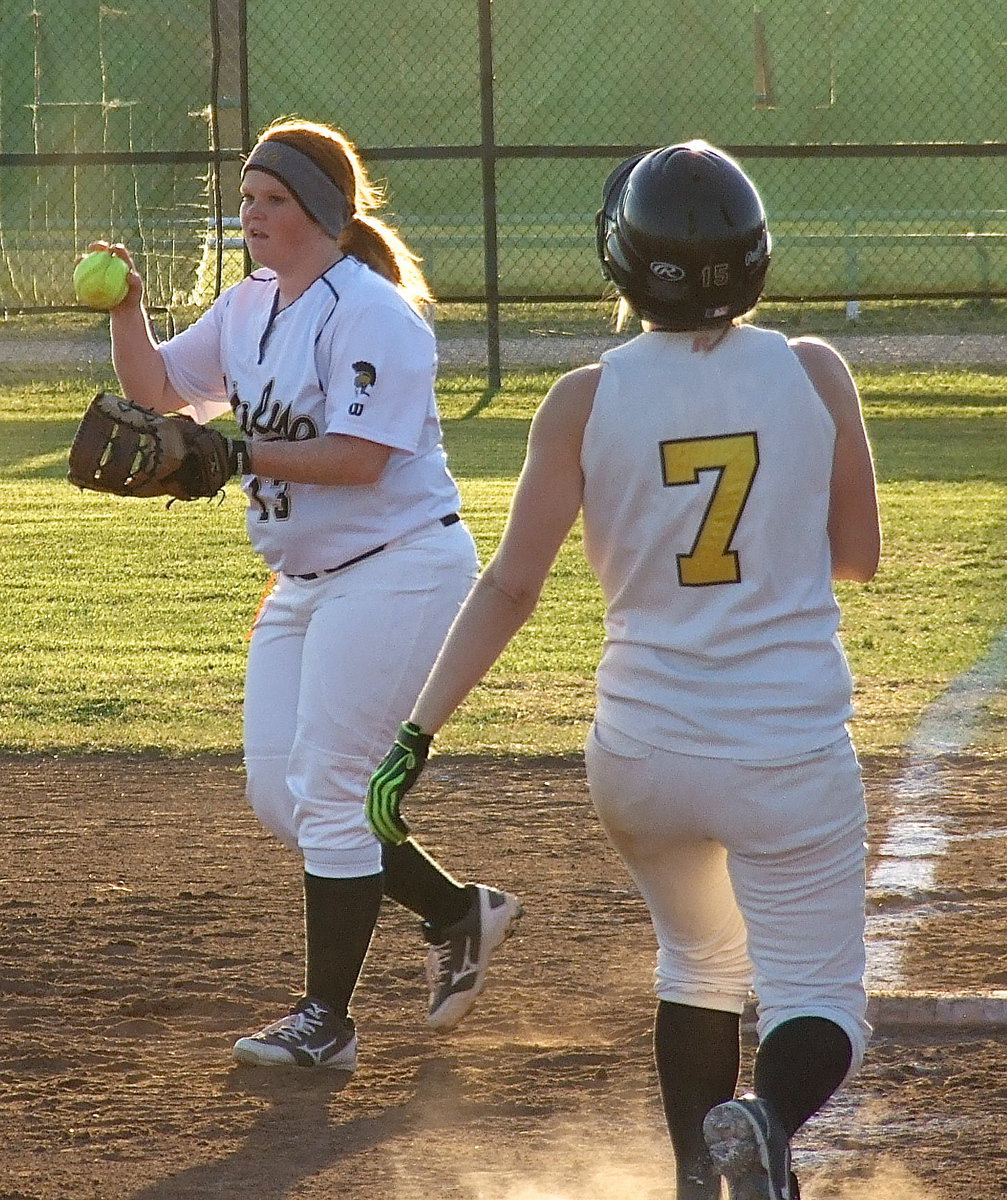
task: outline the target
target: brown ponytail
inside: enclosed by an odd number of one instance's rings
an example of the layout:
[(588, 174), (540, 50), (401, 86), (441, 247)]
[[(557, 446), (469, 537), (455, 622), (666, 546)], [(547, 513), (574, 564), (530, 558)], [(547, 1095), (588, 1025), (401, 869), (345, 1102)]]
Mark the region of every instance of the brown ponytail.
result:
[(433, 297), (419, 264), (421, 260), (410, 251), (396, 231), (381, 219), (357, 214), (353, 215), (337, 241), (343, 251), (361, 260), (378, 273), (396, 284), (413, 306), (419, 310), (433, 302)]
[(351, 218), (338, 238), (338, 245), (346, 253), (356, 257), (397, 286), (407, 300), (420, 312), (434, 299), (420, 266), (421, 259), (412, 253), (396, 231), (388, 224), (370, 214), (385, 203), (384, 189), (371, 181), (356, 148), (345, 134), (330, 125), (293, 118), (282, 118), (269, 125), (260, 136), (260, 141), (276, 138), (292, 146), (312, 159), (338, 186), (350, 202)]

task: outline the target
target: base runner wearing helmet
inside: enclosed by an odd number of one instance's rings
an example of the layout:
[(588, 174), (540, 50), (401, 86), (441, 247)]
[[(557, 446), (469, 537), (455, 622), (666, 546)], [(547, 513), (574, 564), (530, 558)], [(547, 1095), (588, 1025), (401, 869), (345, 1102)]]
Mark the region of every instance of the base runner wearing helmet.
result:
[[(589, 788), (600, 819), (648, 904), (657, 940), (655, 1058), (677, 1169), (677, 1200), (719, 1200), (723, 1175), (733, 1200), (797, 1200), (789, 1139), (859, 1066), (867, 1042), (864, 929), (865, 804), (860, 768), (847, 732), (853, 685), (840, 642), (833, 579), (868, 581), (877, 569), (881, 539), (872, 459), (855, 384), (842, 357), (820, 339), (786, 337), (738, 320), (759, 298), (769, 260), (770, 240), (759, 194), (736, 162), (706, 143), (692, 142), (641, 155), (612, 173), (597, 221), (603, 269), (644, 325), (642, 334), (558, 380), (537, 412), (503, 540), (465, 603), (410, 717), (413, 736), (435, 734), (531, 614), (555, 555), (582, 511), (585, 551), (606, 596), (606, 636), (597, 676), (597, 709), (585, 751)], [(377, 833), (393, 841), (405, 833), (398, 805), (421, 767), (403, 772), (394, 751), (372, 779), (367, 811)], [(751, 987), (757, 998), (759, 1044), (750, 1094), (739, 1096), (739, 1019)]]

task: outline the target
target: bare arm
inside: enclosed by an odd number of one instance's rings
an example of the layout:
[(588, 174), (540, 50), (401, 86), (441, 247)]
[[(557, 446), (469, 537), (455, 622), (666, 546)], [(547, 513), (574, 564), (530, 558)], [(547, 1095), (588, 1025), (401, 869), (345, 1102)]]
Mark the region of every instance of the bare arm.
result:
[(327, 485), (368, 485), (376, 482), (384, 469), (392, 452), (386, 445), (342, 434), (327, 434), (319, 437), (300, 441), (275, 440), (251, 441), (247, 443), (252, 473), (265, 477), (294, 482)]
[(106, 250), (127, 263), (129, 267), (127, 296), (109, 314), (113, 366), (125, 397), (137, 403), (162, 413), (178, 411), (187, 407), (186, 402), (169, 383), (164, 365), (157, 348), (157, 343), (143, 299), (144, 287), (142, 278), (136, 270), (132, 257), (124, 245), (98, 242), (89, 244), (88, 251)]
[(525, 462), (519, 479), (500, 546), (478, 580), (455, 621), (410, 719), (427, 733), (434, 734), (477, 685), (534, 610), (547, 575), (580, 510), (583, 493), (580, 453), (584, 427), (591, 408), (600, 368), (592, 365), (569, 373), (555, 383), (533, 419)]
[(825, 342), (812, 338), (795, 338), (789, 342), (831, 415), (836, 429), (828, 529), (831, 549), (833, 578), (866, 582), (876, 573), (881, 551), (881, 534), (874, 467), (857, 388), (845, 361), (839, 353)]
[(109, 314), (113, 365), (125, 397), (136, 403), (164, 414), (187, 408), (187, 403), (175, 390), (170, 383), (154, 337), (146, 310), (142, 305), (130, 308), (128, 295), (126, 300)]

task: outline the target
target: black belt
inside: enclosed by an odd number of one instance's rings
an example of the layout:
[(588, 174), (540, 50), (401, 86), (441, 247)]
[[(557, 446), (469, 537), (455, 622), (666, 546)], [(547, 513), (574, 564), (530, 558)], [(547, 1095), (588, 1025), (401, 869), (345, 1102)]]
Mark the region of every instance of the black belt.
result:
[[(375, 547), (342, 563), (337, 566), (317, 572), (291, 575), (290, 577), (300, 580), (310, 581), (318, 579), (325, 575), (338, 572), (367, 559), (381, 552), (387, 547), (388, 542)], [(439, 523), (444, 526), (448, 527), (460, 521), (460, 515), (456, 512), (440, 518)]]

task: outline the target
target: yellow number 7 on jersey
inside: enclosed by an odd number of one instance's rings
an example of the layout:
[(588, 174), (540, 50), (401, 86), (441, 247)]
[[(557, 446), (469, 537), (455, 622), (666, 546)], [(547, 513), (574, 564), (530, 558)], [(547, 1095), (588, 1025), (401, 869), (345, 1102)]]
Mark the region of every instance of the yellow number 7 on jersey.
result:
[(738, 553), (729, 548), (751, 488), (759, 462), (757, 435), (753, 432), (661, 442), (663, 479), (666, 487), (699, 483), (700, 471), (716, 471), (718, 476), (692, 548), (687, 554), (677, 554), (679, 580), (684, 587), (739, 582), (741, 575)]

